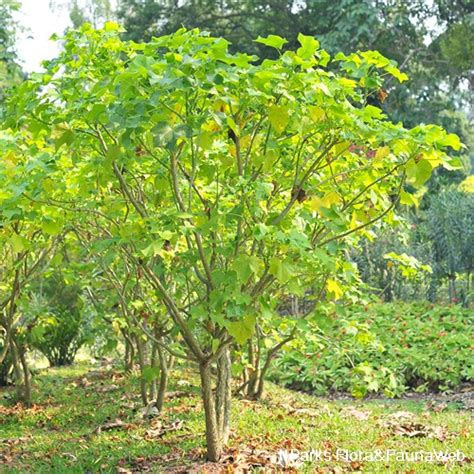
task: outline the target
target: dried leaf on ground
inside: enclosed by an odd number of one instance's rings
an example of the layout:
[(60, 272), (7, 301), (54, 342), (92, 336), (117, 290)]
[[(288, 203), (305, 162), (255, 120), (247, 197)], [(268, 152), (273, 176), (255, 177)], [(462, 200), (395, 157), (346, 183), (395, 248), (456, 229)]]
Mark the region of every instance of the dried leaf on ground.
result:
[(412, 438), (421, 437), (437, 439), (442, 442), (454, 436), (453, 434), (448, 431), (445, 427), (439, 426), (432, 427), (416, 421), (414, 414), (407, 412), (397, 412), (390, 415), (384, 424), (389, 430), (392, 435), (402, 436)]
[(169, 391), (171, 392), (166, 392), (165, 398), (168, 399), (180, 398), (189, 396), (190, 395), (188, 392), (184, 391)]
[(367, 410), (360, 410), (356, 408), (352, 407), (344, 408), (341, 412), (343, 415), (352, 417), (358, 419), (356, 420), (364, 421), (369, 419), (371, 415), (371, 412)]
[(117, 390), (119, 388), (118, 386), (114, 384), (109, 384), (111, 385), (106, 385), (100, 386), (96, 388), (96, 391), (100, 393), (106, 393)]
[(93, 433), (99, 434), (104, 431), (107, 431), (115, 429), (123, 429), (128, 430), (136, 426), (136, 425), (129, 423), (125, 423), (120, 419), (116, 418), (114, 421), (106, 423), (96, 428), (95, 432)]
[(155, 420), (152, 425), (145, 433), (145, 439), (149, 440), (163, 437), (167, 433), (179, 430), (182, 428), (184, 423), (183, 420), (176, 420), (167, 425), (163, 424), (160, 420)]

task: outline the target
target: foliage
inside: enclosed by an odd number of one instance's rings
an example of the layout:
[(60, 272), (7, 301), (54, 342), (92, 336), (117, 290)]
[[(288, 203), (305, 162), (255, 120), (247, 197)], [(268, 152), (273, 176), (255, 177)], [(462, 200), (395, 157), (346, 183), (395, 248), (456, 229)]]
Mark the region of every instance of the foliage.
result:
[(474, 193), (474, 175), (470, 175), (464, 180), (460, 183), (459, 188), (462, 192), (469, 193)]
[(472, 82), (473, 67), (472, 62), (474, 42), (472, 25), (474, 12), (469, 2), (437, 0), (433, 2), (414, 0), (399, 2), (384, 0), (323, 0), (301, 1), (286, 0), (270, 1), (266, 0), (224, 1), (208, 0), (197, 2), (187, 0), (178, 3), (158, 0), (120, 0), (117, 15), (124, 24), (129, 39), (149, 41), (151, 37), (169, 33), (182, 26), (190, 28), (197, 27), (228, 39), (234, 49), (263, 57), (274, 58), (276, 53), (253, 41), (257, 35), (265, 36), (277, 33), (288, 39), (287, 48), (294, 49), (298, 48), (297, 35), (301, 32), (309, 36), (316, 36), (330, 53), (376, 49), (386, 56), (397, 60), (411, 77), (410, 85), (402, 87), (391, 81), (385, 86), (389, 96), (373, 94), (372, 100), (383, 106), (395, 121), (402, 120), (408, 127), (426, 121), (440, 124), (449, 130), (461, 134), (467, 139), (471, 133), (463, 123), (465, 115), (459, 106), (461, 101), (469, 109), (472, 105), (468, 87)]
[[(474, 194), (454, 189), (449, 189), (431, 198), (429, 207), (426, 212), (422, 229), (425, 233), (425, 237), (429, 244), (433, 261), (434, 279), (439, 280), (445, 278), (449, 279), (449, 298), (454, 302), (460, 300), (467, 304), (469, 300), (470, 282), (474, 267), (474, 249), (473, 245), (474, 239)], [(458, 274), (465, 274), (467, 279), (467, 286), (463, 292), (457, 292), (455, 281)]]
[[(432, 124), (408, 129), (390, 122), (380, 109), (368, 103), (368, 96), (382, 87), (385, 75), (403, 82), (406, 78), (393, 62), (374, 51), (331, 57), (314, 38), (300, 34), (298, 50), (281, 52), (285, 39), (272, 35), (256, 41), (277, 51), (278, 59), (262, 61), (242, 53), (230, 54), (226, 40), (183, 29), (145, 44), (121, 41), (119, 26), (108, 22), (101, 31), (87, 25), (66, 34), (63, 53), (45, 66), (47, 70), (19, 86), (10, 101), (6, 125), (18, 132), (18, 153), (27, 168), (35, 168), (35, 178), (23, 174), (23, 193), (42, 211), (41, 228), (46, 235), (71, 230), (91, 253), (103, 255), (102, 271), (120, 269), (117, 288), (125, 305), (133, 305), (133, 291), (154, 291), (159, 300), (152, 313), (173, 325), (173, 335), (187, 352), (178, 354), (199, 364), (206, 419), (208, 455), (211, 460), (219, 459), (228, 433), (230, 403), (231, 347), (243, 345), (254, 338), (265, 339), (266, 327), (276, 321), (281, 340), (289, 340), (305, 318), (312, 319), (313, 313), (277, 317), (277, 302), (312, 291), (318, 302), (342, 299), (358, 281), (354, 267), (346, 261), (346, 248), (370, 232), (375, 234), (379, 221), (393, 222), (393, 211), (407, 182), (415, 188), (422, 186), (437, 166), (455, 166), (446, 149), (461, 150), (459, 138)], [(6, 206), (14, 205), (10, 180), (6, 180)], [(217, 370), (217, 387), (213, 393), (212, 368)]]
[(47, 277), (42, 279), (31, 288), (32, 295), (28, 304), (28, 308), (34, 328), (31, 332), (31, 339), (32, 345), (43, 353), (52, 366), (68, 365), (72, 363), (77, 352), (86, 339), (88, 324), (84, 317), (83, 304), (81, 298), (82, 288), (76, 283), (66, 281), (64, 275), (58, 271)]
[(0, 102), (3, 97), (3, 89), (20, 80), (21, 76), (21, 70), (17, 62), (16, 53), (14, 47), (17, 24), (13, 19), (14, 12), (18, 10), (20, 6), (20, 2), (13, 0), (2, 0), (0, 3)]
[(432, 268), (422, 262), (430, 261), (429, 252), (424, 242), (420, 242), (416, 237), (416, 224), (409, 226), (401, 221), (396, 227), (387, 227), (380, 232), (376, 239), (365, 239), (360, 243), (359, 247), (352, 250), (351, 257), (356, 263), (363, 282), (368, 286), (367, 291), (374, 293), (387, 302), (395, 299), (408, 301), (425, 297), (426, 289), (429, 284)]
[(353, 307), (327, 321), (323, 328), (309, 333), (285, 352), (278, 361), (272, 378), (291, 386), (321, 394), (333, 392), (350, 392), (356, 396), (363, 396), (371, 392), (383, 391), (389, 395), (399, 395), (408, 390), (424, 391), (430, 389), (445, 391), (474, 379), (472, 364), (473, 316), (472, 311), (455, 306), (445, 307), (422, 303), (408, 303), (397, 302), (389, 304), (374, 304), (367, 307)]
[[(473, 199), (469, 189), (471, 178), (466, 178), (457, 189), (453, 186), (442, 187), (425, 198), (419, 208), (407, 218), (411, 224), (406, 223), (395, 228), (388, 228), (375, 239), (362, 241), (360, 247), (352, 251), (351, 256), (357, 264), (363, 281), (387, 301), (394, 299), (408, 300), (425, 299), (432, 301), (462, 302), (467, 307), (472, 300), (472, 279), (473, 265), (472, 260), (473, 222)], [(411, 260), (410, 272), (400, 259), (386, 258), (394, 252)], [(414, 204), (418, 203), (416, 196), (410, 197), (415, 199)], [(429, 263), (429, 268), (421, 262)]]
[[(39, 275), (49, 263), (50, 258), (57, 241), (51, 234), (51, 225), (46, 210), (40, 206), (34, 206), (24, 193), (26, 184), (25, 175), (30, 179), (35, 179), (35, 167), (29, 167), (25, 162), (34, 156), (35, 149), (26, 154), (18, 149), (17, 137), (1, 133), (0, 142), (0, 224), (0, 324), (3, 349), (0, 355), (0, 364), (6, 357), (11, 356), (18, 398), (27, 404), (31, 403), (31, 394), (30, 373), (26, 354), (28, 346), (28, 329), (29, 313), (21, 311), (21, 304), (27, 298), (29, 285), (33, 279)], [(48, 232), (43, 229), (44, 224)]]

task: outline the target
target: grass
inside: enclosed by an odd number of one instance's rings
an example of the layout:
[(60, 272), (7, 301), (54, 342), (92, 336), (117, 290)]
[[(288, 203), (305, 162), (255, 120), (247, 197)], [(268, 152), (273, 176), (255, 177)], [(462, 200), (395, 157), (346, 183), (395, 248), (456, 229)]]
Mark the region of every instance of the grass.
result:
[(35, 377), (35, 405), (28, 409), (13, 404), (9, 398), (10, 390), (3, 389), (0, 408), (0, 472), (10, 473), (157, 472), (237, 472), (257, 470), (258, 465), (275, 468), (275, 458), (267, 459), (281, 450), (325, 450), (329, 459), (311, 464), (289, 465), (288, 470), (303, 472), (427, 472), (470, 472), (474, 467), (467, 458), (464, 462), (404, 463), (392, 458), (389, 462), (346, 462), (335, 457), (338, 450), (373, 452), (378, 449), (412, 453), (418, 451), (461, 451), (469, 458), (473, 458), (472, 416), (455, 405), (431, 405), (423, 401), (374, 400), (370, 401), (330, 400), (294, 392), (269, 384), (265, 398), (260, 402), (237, 400), (233, 404), (232, 434), (229, 449), (221, 466), (204, 465), (204, 429), (201, 404), (195, 374), (185, 370), (174, 370), (171, 391), (163, 416), (145, 420), (141, 417), (137, 378), (110, 367), (100, 368), (80, 364), (69, 368), (43, 369)]

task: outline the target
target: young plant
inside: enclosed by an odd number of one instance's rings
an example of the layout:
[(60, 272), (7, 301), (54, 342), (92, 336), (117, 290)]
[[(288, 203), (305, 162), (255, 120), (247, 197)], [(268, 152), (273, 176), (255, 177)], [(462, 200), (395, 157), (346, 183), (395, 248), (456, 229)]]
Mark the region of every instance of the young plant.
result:
[[(407, 79), (392, 63), (375, 51), (335, 57), (328, 71), (329, 56), (314, 38), (299, 35), (300, 49), (282, 53), (285, 40), (274, 35), (256, 40), (277, 50), (278, 59), (259, 62), (257, 57), (228, 53), (228, 41), (185, 29), (144, 44), (120, 41), (120, 27), (108, 22), (102, 31), (87, 26), (67, 33), (62, 54), (46, 64), (46, 72), (21, 85), (11, 103), (9, 125), (27, 131), (26, 148), (36, 136), (50, 146), (41, 159), (48, 165), (51, 195), (48, 201), (81, 216), (82, 222), (99, 221), (107, 231), (107, 244), (126, 254), (139, 278), (151, 284), (178, 331), (189, 356), (199, 367), (206, 424), (207, 457), (214, 462), (220, 458), (229, 434), (232, 347), (245, 345), (267, 323), (275, 320), (276, 297), (304, 296), (309, 287), (323, 298), (341, 299), (346, 279), (341, 272), (345, 248), (380, 221), (389, 220), (407, 181), (422, 186), (434, 167), (448, 160), (443, 151), (447, 146), (460, 147), (459, 139), (434, 126), (421, 126), (411, 130), (390, 122), (380, 109), (367, 104), (367, 98), (382, 86), (383, 76), (392, 75), (401, 81)], [(292, 318), (293, 325), (311, 313)]]

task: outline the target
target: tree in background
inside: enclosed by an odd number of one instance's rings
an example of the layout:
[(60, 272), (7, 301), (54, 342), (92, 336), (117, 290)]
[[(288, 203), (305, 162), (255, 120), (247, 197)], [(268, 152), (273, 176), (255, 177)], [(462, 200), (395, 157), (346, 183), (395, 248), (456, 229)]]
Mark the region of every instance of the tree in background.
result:
[[(474, 193), (465, 192), (455, 189), (448, 189), (431, 199), (429, 208), (424, 214), (423, 225), (424, 237), (429, 244), (433, 266), (433, 279), (431, 291), (431, 299), (435, 298), (437, 288), (440, 280), (447, 279), (449, 298), (451, 302), (460, 301), (467, 305), (471, 290), (471, 281), (474, 268)], [(456, 280), (459, 276), (465, 276), (465, 284), (463, 289), (458, 288)]]
[(22, 76), (21, 69), (17, 62), (15, 47), (15, 36), (17, 25), (13, 18), (14, 12), (18, 10), (21, 2), (13, 0), (0, 0), (0, 102), (2, 99), (3, 89), (19, 81)]
[(53, 273), (32, 284), (30, 301), (28, 303), (28, 310), (34, 321), (30, 323), (36, 327), (32, 343), (48, 360), (51, 366), (62, 366), (72, 364), (78, 350), (85, 343), (88, 326), (84, 316), (81, 286), (72, 280), (75, 276), (65, 274), (66, 272), (53, 269)]
[(113, 18), (113, 13), (112, 2), (109, 0), (50, 0), (50, 4), (51, 8), (67, 8), (69, 11), (69, 15), (72, 27), (76, 28), (85, 23), (91, 23), (95, 28), (100, 27), (104, 22)]

